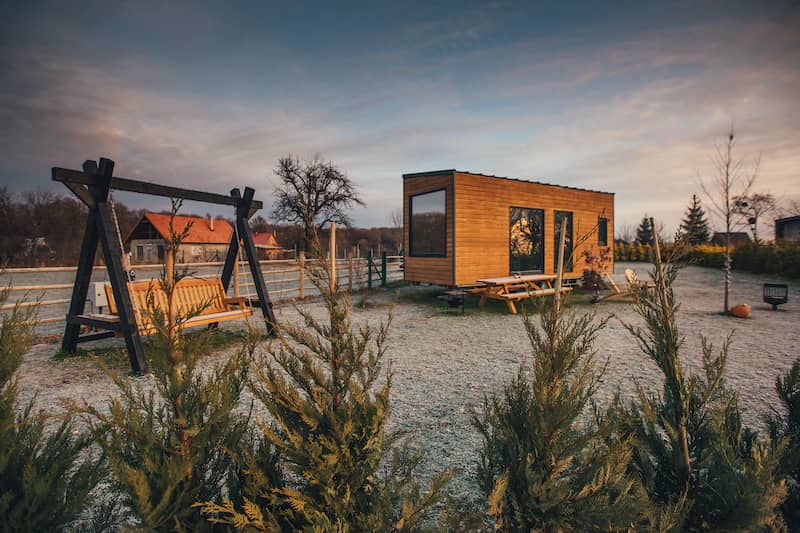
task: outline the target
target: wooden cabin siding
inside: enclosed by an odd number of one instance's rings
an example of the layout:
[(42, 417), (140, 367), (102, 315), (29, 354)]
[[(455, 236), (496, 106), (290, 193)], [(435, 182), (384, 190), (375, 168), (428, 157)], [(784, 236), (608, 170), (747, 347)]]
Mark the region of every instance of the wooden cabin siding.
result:
[[(404, 231), (404, 249), (406, 255), (404, 261), (404, 277), (406, 281), (437, 284), (449, 286), (454, 284), (453, 268), (454, 262), (454, 199), (453, 176), (451, 172), (437, 175), (415, 176), (404, 177), (403, 183), (404, 189), (403, 203)], [(446, 188), (446, 257), (414, 257), (410, 255), (409, 229), (410, 225), (409, 210), (409, 197), (417, 194), (434, 191)]]
[[(565, 274), (570, 277), (580, 277), (583, 271), (582, 251), (587, 248), (597, 249), (597, 236), (595, 232), (582, 246), (577, 244), (581, 236), (596, 227), (601, 212), (608, 221), (608, 243), (613, 245), (614, 211), (614, 196), (610, 193), (603, 193), (466, 173), (456, 172), (454, 176), (455, 210), (455, 285), (469, 285), (482, 278), (508, 276), (510, 271), (509, 258), (510, 206), (544, 209), (544, 269), (546, 273), (554, 273), (554, 211), (569, 211), (573, 213), (573, 239), (576, 244), (573, 256), (573, 269)], [(611, 255), (609, 270), (613, 269), (613, 255)]]

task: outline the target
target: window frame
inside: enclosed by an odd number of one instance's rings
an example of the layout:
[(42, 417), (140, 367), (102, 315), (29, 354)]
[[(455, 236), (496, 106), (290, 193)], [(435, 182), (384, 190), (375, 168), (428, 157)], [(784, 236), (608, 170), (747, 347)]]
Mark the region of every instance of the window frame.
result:
[(144, 260), (144, 245), (136, 245), (136, 258), (139, 262)]
[[(609, 219), (601, 215), (598, 219), (598, 238), (597, 242), (598, 246), (608, 246), (608, 225)], [(605, 227), (605, 231), (601, 233), (601, 226), (604, 222)]]
[[(408, 230), (409, 240), (408, 253), (409, 257), (434, 258), (444, 258), (448, 257), (447, 234), (447, 224), (448, 220), (447, 207), (447, 200), (448, 188), (445, 187), (437, 189), (416, 193), (408, 196)], [(444, 236), (444, 248), (443, 253), (414, 253), (413, 226), (413, 198), (433, 193), (444, 192), (444, 216), (442, 228)]]

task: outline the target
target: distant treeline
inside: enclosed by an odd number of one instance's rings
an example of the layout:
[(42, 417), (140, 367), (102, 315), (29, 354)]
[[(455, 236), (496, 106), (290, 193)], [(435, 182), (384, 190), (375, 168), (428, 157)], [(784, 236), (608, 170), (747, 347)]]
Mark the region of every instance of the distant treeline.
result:
[[(69, 266), (76, 265), (87, 217), (87, 208), (79, 201), (69, 196), (50, 191), (37, 190), (14, 194), (6, 187), (0, 187), (0, 266), (16, 267), (35, 266)], [(390, 253), (398, 253), (402, 245), (402, 228), (340, 228), (337, 232), (337, 248), (342, 255), (358, 246), (360, 255), (365, 255), (370, 250), (385, 250)], [(302, 242), (302, 228), (291, 225), (271, 224), (260, 214), (250, 222), (254, 231), (275, 231), (279, 242), (284, 249), (293, 250)], [(115, 205), (121, 235), (124, 239), (144, 214), (144, 209), (131, 209), (119, 200)], [(321, 237), (327, 243), (327, 229)]]

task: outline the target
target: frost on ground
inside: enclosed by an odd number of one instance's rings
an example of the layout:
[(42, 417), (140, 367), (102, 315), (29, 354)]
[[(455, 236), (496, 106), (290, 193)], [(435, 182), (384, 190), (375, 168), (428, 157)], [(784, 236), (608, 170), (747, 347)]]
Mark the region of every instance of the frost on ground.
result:
[[(469, 307), (463, 316), (436, 301), (430, 288), (402, 288), (395, 306), (386, 364), (391, 363), (393, 374), (391, 428), (413, 431), (414, 442), (427, 450), (423, 478), (446, 467), (462, 469), (453, 487), (459, 492), (476, 492), (475, 472), (481, 440), (470, 424), (470, 410), (480, 408), (484, 394), (505, 384), (532, 355), (521, 318), (498, 310)], [(775, 280), (760, 276), (735, 273), (730, 302), (751, 304), (752, 312), (749, 320), (722, 316), (722, 275), (716, 270), (688, 267), (681, 272), (674, 288), (681, 305), (677, 323), (684, 336), (683, 362), (691, 370), (701, 370), (701, 335), (720, 346), (730, 332), (734, 331), (725, 382), (739, 392), (746, 423), (760, 428), (762, 418), (776, 402), (774, 379), (788, 370), (800, 353), (800, 283), (790, 282), (789, 303), (774, 312), (760, 300), (762, 283)], [(21, 405), (36, 396), (36, 407), (50, 412), (60, 410), (60, 398), (82, 399), (100, 406), (117, 390), (109, 378), (86, 357), (59, 361), (50, 359), (59, 346), (48, 343), (35, 346), (27, 355), (18, 374)], [(614, 315), (597, 339), (597, 362), (609, 361), (598, 401), (606, 401), (617, 388), (630, 397), (636, 380), (649, 389), (661, 391), (661, 379), (656, 367), (641, 353), (621, 322), (640, 323), (630, 304), (622, 301), (596, 305), (572, 305), (572, 313), (595, 312), (598, 317)], [(353, 308), (354, 323), (376, 323), (387, 318), (396, 291), (375, 291), (369, 298), (372, 306)], [(300, 316), (290, 303), (275, 308), (279, 322), (300, 322)], [(225, 359), (235, 347), (210, 354), (204, 361), (208, 366)], [(306, 303), (302, 306), (321, 318), (325, 310), (320, 303)], [(641, 264), (617, 265), (617, 273), (632, 265), (645, 278), (645, 269)], [(152, 378), (130, 378), (141, 380), (144, 387), (152, 385)], [(235, 322), (229, 328), (243, 327)]]

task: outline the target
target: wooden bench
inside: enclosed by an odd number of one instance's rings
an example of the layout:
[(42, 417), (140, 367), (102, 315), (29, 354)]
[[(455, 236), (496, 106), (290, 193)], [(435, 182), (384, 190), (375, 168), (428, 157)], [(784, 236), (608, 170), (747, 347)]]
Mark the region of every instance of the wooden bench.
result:
[[(217, 278), (209, 279), (185, 278), (176, 283), (174, 295), (178, 315), (184, 317), (188, 314), (198, 313), (180, 324), (181, 328), (210, 324), (252, 316), (252, 311), (247, 305), (244, 297), (227, 298), (221, 280)], [(158, 280), (147, 280), (127, 284), (140, 334), (145, 335), (155, 331), (155, 327), (149, 322), (150, 318), (147, 311), (149, 307), (148, 294), (152, 294), (152, 303), (166, 315), (168, 311), (167, 296)], [(105, 288), (109, 306), (109, 314), (93, 314), (80, 316), (97, 321), (112, 323), (119, 322), (119, 317), (111, 285), (106, 284)]]
[[(503, 294), (499, 294), (498, 297), (507, 300), (518, 300), (527, 299), (533, 296), (538, 296), (555, 295), (556, 291), (555, 288), (545, 288), (547, 289), (542, 289), (509, 293)], [(573, 289), (569, 287), (562, 287), (561, 292), (566, 293), (572, 291)]]

